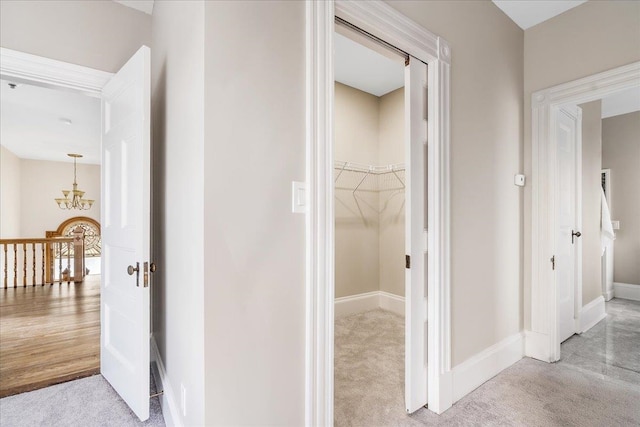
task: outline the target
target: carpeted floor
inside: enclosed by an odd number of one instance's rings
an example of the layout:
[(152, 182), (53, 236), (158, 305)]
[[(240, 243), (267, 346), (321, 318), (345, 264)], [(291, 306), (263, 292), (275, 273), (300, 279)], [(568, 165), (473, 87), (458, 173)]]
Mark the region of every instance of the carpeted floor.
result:
[[(0, 427), (33, 427), (37, 426), (48, 427), (85, 427), (112, 426), (116, 427), (151, 426), (165, 426), (158, 397), (150, 398), (150, 418), (142, 423), (100, 374), (85, 378), (64, 383), (29, 392), (7, 397), (0, 399)], [(152, 393), (155, 389), (152, 377), (151, 381)]]
[(468, 395), (443, 414), (439, 416), (425, 409), (420, 410), (410, 416), (405, 414), (403, 401), (404, 367), (404, 318), (380, 309), (337, 319), (335, 327), (335, 426), (408, 426), (431, 425), (464, 426), (640, 426), (640, 387), (619, 379), (561, 364), (550, 364), (526, 358), (518, 362)]

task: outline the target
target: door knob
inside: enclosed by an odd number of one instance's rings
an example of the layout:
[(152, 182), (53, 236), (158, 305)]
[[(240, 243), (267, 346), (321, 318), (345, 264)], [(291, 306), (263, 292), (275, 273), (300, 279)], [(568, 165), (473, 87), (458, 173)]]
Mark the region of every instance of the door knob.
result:
[(135, 271), (136, 275), (136, 286), (139, 286), (139, 271), (140, 271), (139, 267), (139, 263), (136, 263), (136, 267), (135, 268), (131, 265), (130, 264), (127, 268), (127, 272), (129, 275), (133, 275)]
[(574, 237), (577, 238), (581, 237), (581, 232), (572, 230), (572, 245), (574, 242)]

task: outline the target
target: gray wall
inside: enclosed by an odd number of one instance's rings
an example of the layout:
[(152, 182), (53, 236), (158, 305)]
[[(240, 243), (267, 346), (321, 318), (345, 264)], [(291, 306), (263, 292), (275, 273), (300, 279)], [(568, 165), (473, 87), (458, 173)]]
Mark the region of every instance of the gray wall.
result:
[[(532, 167), (531, 152), (531, 94), (536, 91), (601, 72), (640, 60), (640, 2), (632, 1), (590, 1), (581, 5), (525, 31), (524, 87), (525, 127), (524, 164), (526, 175), (531, 176)], [(530, 327), (531, 253), (531, 185), (525, 186), (524, 222), (524, 285), (525, 306), (524, 317), (525, 327)]]
[(153, 17), (152, 84), (153, 232), (153, 253), (159, 268), (155, 274), (152, 288), (153, 314), (153, 334), (167, 372), (167, 381), (179, 406), (181, 384), (185, 386), (187, 397), (187, 415), (179, 414), (181, 425), (205, 425), (204, 379), (205, 365), (204, 342), (204, 294), (205, 276), (203, 232), (204, 220), (204, 20), (204, 4), (200, 2), (184, 2), (162, 1), (155, 3)]
[(0, 46), (7, 48), (62, 61), (110, 72), (115, 72), (143, 45), (151, 46), (151, 16), (111, 1), (102, 0), (82, 1), (25, 1), (3, 0), (0, 4)]
[(241, 2), (205, 2), (205, 220), (204, 231), (206, 270), (205, 303), (206, 425), (281, 425), (298, 426), (304, 424), (305, 306), (305, 215), (291, 213), (291, 181), (305, 181), (305, 3), (292, 1)]
[(611, 210), (612, 220), (620, 221), (620, 230), (615, 230), (616, 238), (614, 245), (614, 282), (632, 284), (640, 286), (640, 112), (634, 112), (602, 120), (602, 167), (611, 169)]
[(582, 227), (581, 231), (582, 249), (582, 302), (583, 306), (589, 303), (603, 294), (602, 283), (601, 258), (602, 253), (601, 246), (600, 220), (601, 216), (601, 194), (602, 136), (601, 101), (597, 100), (592, 102), (580, 105), (582, 109)]
[(522, 170), (523, 94), (523, 31), (490, 1), (431, 1), (427, 2), (393, 1), (390, 5), (448, 41), (452, 48), (451, 101), (451, 251), (452, 366), (456, 366), (472, 356), (522, 329), (522, 189), (513, 185), (513, 176)]

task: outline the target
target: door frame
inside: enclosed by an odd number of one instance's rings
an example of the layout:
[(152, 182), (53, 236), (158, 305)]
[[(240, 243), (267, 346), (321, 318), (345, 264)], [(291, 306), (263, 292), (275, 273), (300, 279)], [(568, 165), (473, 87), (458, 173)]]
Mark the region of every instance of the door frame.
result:
[(535, 92), (531, 97), (532, 115), (531, 237), (530, 253), (531, 259), (531, 290), (527, 304), (530, 308), (531, 320), (529, 329), (525, 331), (525, 356), (552, 363), (560, 359), (558, 308), (558, 296), (556, 285), (556, 279), (550, 260), (555, 252), (554, 231), (556, 227), (555, 208), (558, 186), (555, 170), (556, 152), (555, 129), (560, 108), (568, 104), (580, 104), (600, 99), (617, 92), (640, 87), (640, 61)]
[(439, 414), (452, 406), (450, 291), (450, 194), (449, 167), (450, 109), (450, 71), (451, 49), (445, 40), (428, 31), (382, 1), (353, 2), (344, 0), (326, 1), (307, 0), (306, 5), (306, 329), (305, 398), (305, 425), (333, 425), (334, 347), (334, 252), (333, 125), (333, 46), (334, 20), (336, 16), (401, 49), (428, 65), (428, 214), (428, 272), (427, 276), (428, 304), (428, 333), (427, 342), (429, 410)]

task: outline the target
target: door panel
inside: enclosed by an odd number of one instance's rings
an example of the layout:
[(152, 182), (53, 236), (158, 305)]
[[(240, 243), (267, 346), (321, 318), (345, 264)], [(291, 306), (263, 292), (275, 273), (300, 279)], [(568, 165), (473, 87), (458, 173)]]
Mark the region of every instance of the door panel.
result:
[[(150, 325), (149, 288), (144, 285), (144, 264), (149, 260), (150, 224), (150, 50), (144, 45), (104, 87), (102, 99), (103, 122), (102, 139), (102, 241), (103, 247), (101, 297), (101, 373), (142, 421), (149, 418), (149, 345)], [(127, 270), (128, 265), (139, 266), (139, 271), (130, 275)]]
[(578, 118), (576, 114), (564, 109), (559, 112), (556, 137), (557, 149), (558, 198), (557, 203), (558, 227), (556, 235), (556, 276), (558, 293), (559, 329), (560, 342), (564, 341), (575, 333), (575, 322), (576, 258), (576, 244), (572, 243), (572, 233), (576, 228), (576, 185), (576, 159)]
[(406, 269), (405, 282), (405, 400), (407, 412), (411, 413), (427, 404), (427, 284), (425, 271), (426, 265), (426, 196), (427, 182), (426, 178), (427, 124), (427, 65), (411, 56), (410, 63), (405, 69), (405, 141), (406, 171), (405, 236), (406, 254), (410, 256), (410, 268)]

